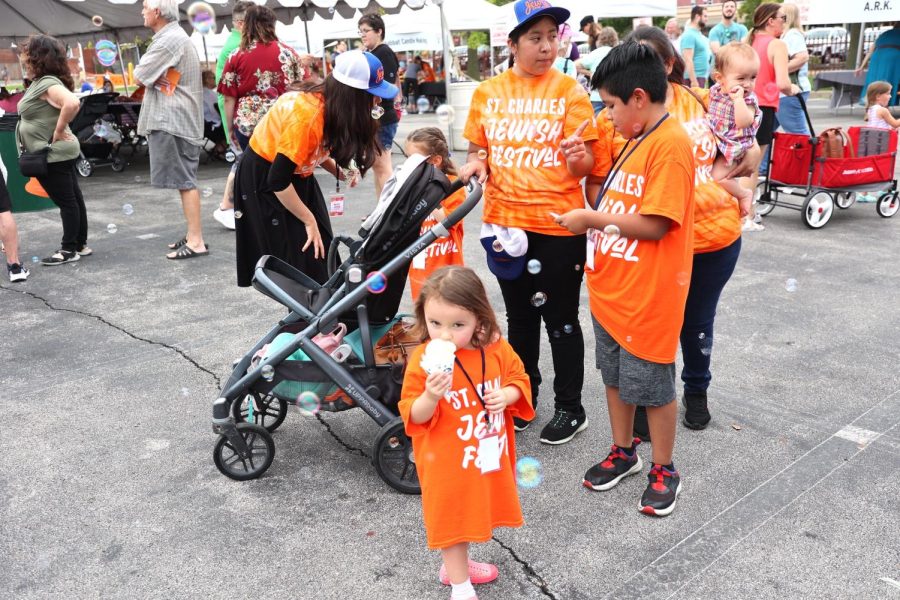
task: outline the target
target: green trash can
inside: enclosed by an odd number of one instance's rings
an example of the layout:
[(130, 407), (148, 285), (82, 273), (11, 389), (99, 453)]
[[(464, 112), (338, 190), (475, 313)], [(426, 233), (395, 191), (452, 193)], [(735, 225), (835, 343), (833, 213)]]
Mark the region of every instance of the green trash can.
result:
[(0, 156), (7, 170), (7, 185), (10, 194), (13, 213), (37, 211), (56, 208), (56, 206), (50, 199), (32, 194), (24, 189), (29, 180), (18, 171), (18, 158), (17, 143), (15, 133), (15, 127), (18, 120), (18, 115), (14, 113), (8, 113), (0, 117)]

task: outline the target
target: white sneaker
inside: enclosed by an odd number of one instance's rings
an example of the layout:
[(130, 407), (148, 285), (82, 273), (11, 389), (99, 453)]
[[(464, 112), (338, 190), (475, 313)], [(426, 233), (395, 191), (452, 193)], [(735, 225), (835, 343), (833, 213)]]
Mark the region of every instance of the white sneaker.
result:
[(765, 229), (765, 226), (760, 223), (755, 222), (749, 218), (744, 218), (741, 228), (742, 232), (746, 232), (761, 231)]
[(27, 279), (30, 273), (28, 269), (24, 267), (18, 263), (13, 264), (7, 264), (8, 270), (9, 279), (11, 282), (24, 281)]
[(226, 228), (230, 230), (235, 230), (235, 222), (234, 209), (222, 210), (221, 208), (217, 208), (213, 214), (214, 219)]

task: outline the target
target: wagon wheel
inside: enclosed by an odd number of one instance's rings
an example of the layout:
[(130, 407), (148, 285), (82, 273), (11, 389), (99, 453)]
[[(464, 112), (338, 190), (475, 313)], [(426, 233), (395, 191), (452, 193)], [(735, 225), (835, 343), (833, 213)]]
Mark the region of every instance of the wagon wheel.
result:
[(253, 423), (261, 426), (270, 432), (274, 431), (284, 422), (287, 412), (287, 401), (276, 397), (273, 393), (264, 396), (257, 392), (251, 390), (247, 395), (232, 402), (231, 407), (231, 414), (236, 423), (246, 422), (249, 410), (249, 403), (251, 399), (255, 399), (253, 410)]
[(765, 216), (771, 213), (774, 208), (777, 201), (777, 192), (771, 188), (769, 192), (765, 192), (766, 181), (758, 182), (755, 195), (756, 213), (761, 216)]
[(823, 191), (819, 191), (809, 196), (805, 201), (802, 208), (802, 214), (804, 222), (808, 227), (815, 229), (823, 227), (830, 219), (834, 211), (834, 199), (830, 193)]
[(834, 199), (836, 204), (838, 208), (842, 209), (846, 209), (853, 205), (857, 200), (857, 196), (856, 192), (841, 192), (836, 194)]
[(883, 194), (878, 200), (876, 204), (877, 213), (884, 218), (889, 218), (895, 215), (900, 207), (900, 198), (898, 198), (898, 192), (894, 191)]
[(222, 474), (234, 480), (243, 481), (258, 478), (268, 469), (274, 458), (275, 451), (274, 442), (270, 433), (258, 425), (247, 423), (238, 423), (236, 426), (237, 432), (243, 439), (249, 450), (247, 456), (242, 457), (234, 446), (225, 435), (220, 435), (214, 449), (214, 463)]
[(410, 494), (421, 494), (421, 488), (417, 474), (411, 439), (405, 433), (404, 424), (399, 416), (382, 426), (376, 439), (374, 448), (373, 463), (378, 474), (388, 485), (403, 493)]

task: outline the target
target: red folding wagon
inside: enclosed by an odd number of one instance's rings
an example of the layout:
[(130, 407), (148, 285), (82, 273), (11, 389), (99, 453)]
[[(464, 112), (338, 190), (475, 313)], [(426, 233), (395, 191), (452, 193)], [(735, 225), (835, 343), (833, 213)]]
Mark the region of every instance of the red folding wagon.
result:
[[(878, 215), (890, 219), (900, 208), (897, 185), (894, 174), (898, 144), (898, 132), (891, 130), (853, 126), (848, 129), (842, 157), (836, 158), (825, 157), (823, 146), (814, 131), (805, 103), (800, 99), (811, 135), (775, 133), (769, 156), (769, 176), (758, 184), (756, 192), (756, 212), (763, 216), (768, 215), (777, 206), (800, 211), (804, 222), (809, 228), (818, 229), (828, 223), (834, 212), (834, 208), (847, 209), (855, 203), (859, 194), (872, 193), (877, 195), (875, 206)], [(786, 198), (803, 197), (802, 203), (798, 204)]]

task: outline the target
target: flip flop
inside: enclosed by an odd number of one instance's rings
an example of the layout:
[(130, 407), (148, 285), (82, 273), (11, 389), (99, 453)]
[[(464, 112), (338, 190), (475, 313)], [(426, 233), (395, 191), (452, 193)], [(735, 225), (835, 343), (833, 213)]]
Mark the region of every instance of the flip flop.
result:
[(176, 242), (167, 245), (168, 248), (172, 250), (176, 250), (180, 248), (185, 245), (186, 245), (187, 241), (187, 237), (183, 237), (183, 238)]
[(172, 260), (178, 260), (192, 258), (209, 255), (209, 248), (207, 244), (205, 251), (195, 251), (185, 244), (178, 248), (174, 256), (170, 256), (166, 255), (166, 258)]

